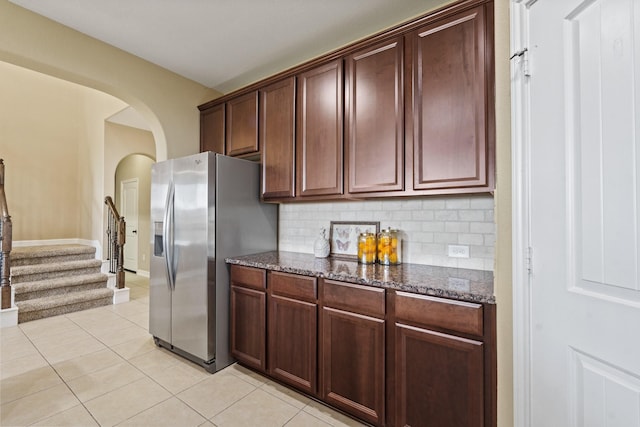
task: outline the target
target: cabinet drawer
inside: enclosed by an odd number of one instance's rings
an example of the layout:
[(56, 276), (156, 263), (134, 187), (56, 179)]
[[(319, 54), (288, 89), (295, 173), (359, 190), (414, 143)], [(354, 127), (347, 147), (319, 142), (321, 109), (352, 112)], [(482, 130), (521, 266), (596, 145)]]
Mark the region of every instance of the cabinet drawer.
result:
[(269, 272), (269, 287), (272, 294), (300, 299), (304, 301), (315, 302), (317, 298), (317, 279), (313, 277), (309, 277), (277, 272)]
[(483, 308), (481, 304), (464, 302), (402, 292), (396, 292), (395, 308), (397, 320), (417, 324), (421, 326), (443, 328), (448, 330), (471, 334), (478, 336), (483, 336)]
[(230, 276), (232, 284), (260, 290), (266, 290), (266, 271), (261, 269), (235, 265), (231, 265)]
[(322, 290), (324, 305), (335, 308), (362, 314), (381, 317), (385, 316), (385, 290), (381, 288), (376, 288), (328, 280), (324, 280)]

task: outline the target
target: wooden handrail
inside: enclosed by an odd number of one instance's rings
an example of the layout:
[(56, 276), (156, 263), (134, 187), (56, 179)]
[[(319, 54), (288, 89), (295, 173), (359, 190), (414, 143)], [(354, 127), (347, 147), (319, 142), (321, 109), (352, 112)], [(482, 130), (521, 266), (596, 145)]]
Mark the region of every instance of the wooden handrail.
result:
[(0, 308), (3, 309), (11, 308), (12, 303), (11, 298), (10, 255), (12, 248), (12, 224), (8, 209), (4, 187), (5, 166), (2, 158), (0, 160), (0, 290), (1, 288), (0, 297), (1, 301)]
[(124, 257), (124, 253), (123, 249), (126, 242), (126, 223), (124, 217), (120, 216), (111, 197), (107, 196), (104, 201), (108, 208), (107, 234), (108, 242), (108, 247), (109, 271), (116, 274), (116, 287), (123, 290), (125, 283), (125, 279), (123, 263)]

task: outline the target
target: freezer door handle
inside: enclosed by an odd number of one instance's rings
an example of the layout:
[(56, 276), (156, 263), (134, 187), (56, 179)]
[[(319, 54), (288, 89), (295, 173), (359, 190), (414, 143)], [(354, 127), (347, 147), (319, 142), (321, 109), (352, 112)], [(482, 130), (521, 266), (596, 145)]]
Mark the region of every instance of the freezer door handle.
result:
[(170, 181), (165, 207), (163, 227), (163, 241), (166, 267), (166, 271), (168, 276), (170, 289), (175, 289), (175, 273), (173, 256), (174, 246), (174, 210), (175, 188), (173, 181)]

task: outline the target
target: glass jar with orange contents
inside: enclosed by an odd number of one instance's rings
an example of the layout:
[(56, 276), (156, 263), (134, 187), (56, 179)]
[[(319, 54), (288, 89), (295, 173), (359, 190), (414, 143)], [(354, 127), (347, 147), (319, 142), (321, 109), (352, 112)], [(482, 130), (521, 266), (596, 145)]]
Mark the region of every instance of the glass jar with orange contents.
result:
[(359, 262), (365, 264), (370, 264), (375, 263), (376, 259), (376, 234), (368, 232), (364, 232), (359, 234), (358, 241), (358, 253), (357, 257)]
[(394, 230), (387, 228), (386, 230), (382, 230), (378, 235), (377, 244), (377, 254), (378, 262), (383, 265), (400, 264), (401, 262), (401, 239), (398, 230)]

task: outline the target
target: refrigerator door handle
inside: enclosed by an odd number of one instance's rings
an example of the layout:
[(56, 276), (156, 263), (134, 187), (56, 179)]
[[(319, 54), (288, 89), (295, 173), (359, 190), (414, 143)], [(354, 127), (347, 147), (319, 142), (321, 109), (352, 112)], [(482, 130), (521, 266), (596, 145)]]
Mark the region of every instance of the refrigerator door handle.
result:
[(175, 191), (174, 184), (172, 180), (169, 185), (165, 206), (163, 228), (163, 241), (165, 257), (166, 271), (168, 276), (170, 289), (175, 289), (175, 277), (173, 256), (174, 242), (174, 223), (173, 218)]

